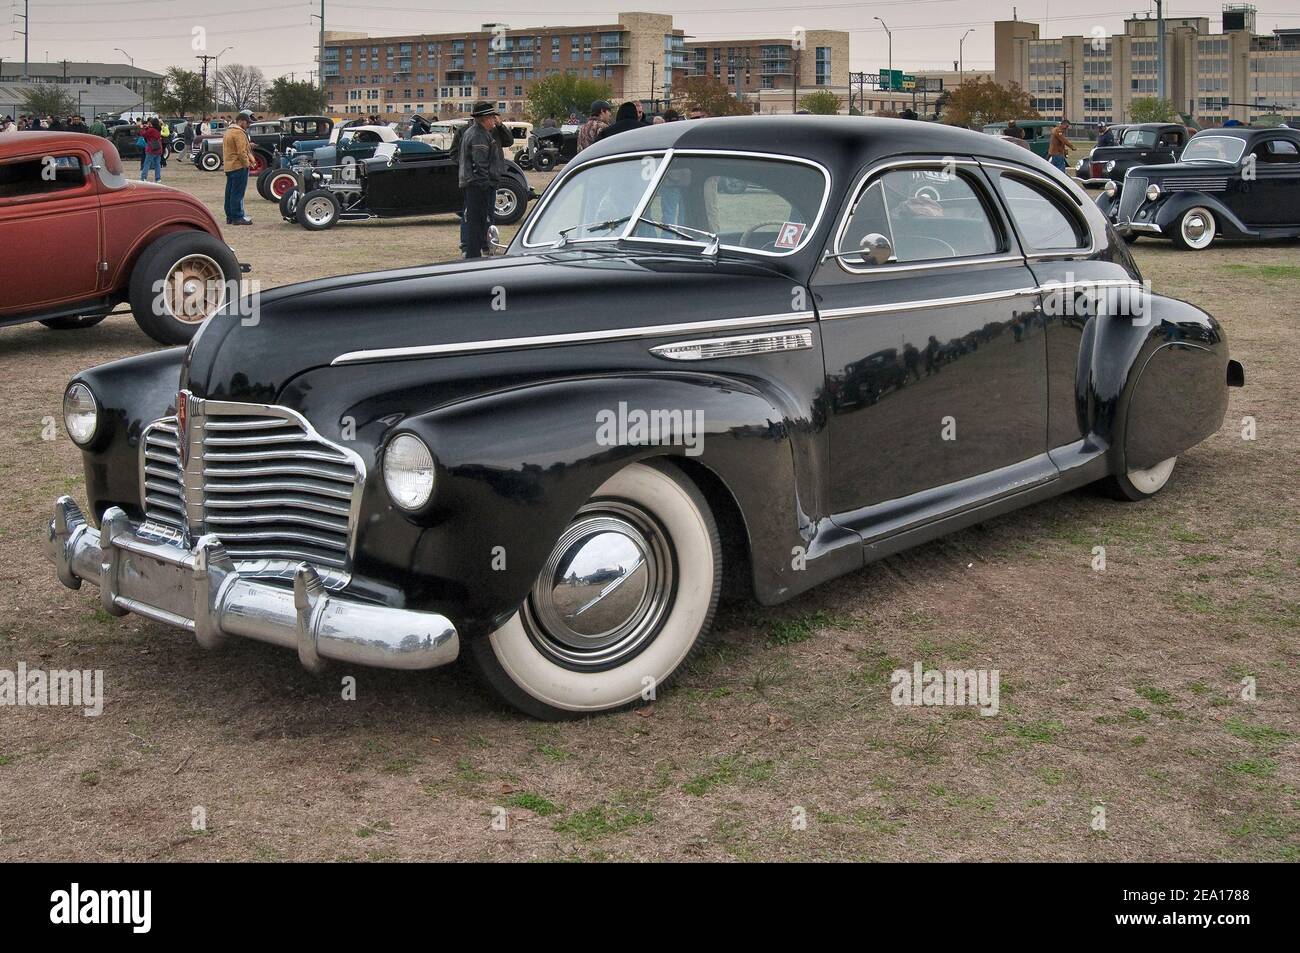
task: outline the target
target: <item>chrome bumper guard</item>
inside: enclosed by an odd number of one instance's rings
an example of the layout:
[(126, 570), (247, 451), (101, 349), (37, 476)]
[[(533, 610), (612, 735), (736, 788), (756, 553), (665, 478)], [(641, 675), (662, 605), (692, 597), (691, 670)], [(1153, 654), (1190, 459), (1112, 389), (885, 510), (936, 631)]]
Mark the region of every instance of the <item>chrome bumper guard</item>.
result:
[(427, 669), (454, 662), (459, 653), (459, 636), (453, 624), (440, 614), (391, 608), (350, 600), (326, 591), (318, 574), (304, 562), (295, 570), (292, 590), (252, 580), (238, 571), (216, 535), (203, 535), (192, 548), (142, 535), (118, 506), (106, 510), (99, 531), (90, 526), (74, 500), (64, 495), (56, 501), (46, 549), (62, 584), (78, 590), (83, 580), (98, 585), (104, 610), (118, 616), (131, 612), (190, 631), (204, 648), (215, 648), (234, 635), (296, 649), (301, 662), (309, 671), (320, 672), (328, 659), (359, 665), (408, 670)]

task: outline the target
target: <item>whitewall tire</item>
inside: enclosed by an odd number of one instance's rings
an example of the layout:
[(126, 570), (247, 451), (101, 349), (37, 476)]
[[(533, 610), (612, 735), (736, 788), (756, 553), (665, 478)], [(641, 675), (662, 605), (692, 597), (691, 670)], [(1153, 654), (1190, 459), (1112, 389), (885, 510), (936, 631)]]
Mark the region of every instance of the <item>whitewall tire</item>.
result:
[(595, 714), (649, 701), (658, 695), (699, 644), (713, 619), (721, 586), (722, 555), (717, 528), (705, 498), (691, 481), (669, 464), (632, 464), (603, 483), (562, 534), (521, 610), (495, 632), (471, 642), (471, 654), (488, 683), (509, 703), (532, 716), (551, 720)]
[(1134, 468), (1121, 475), (1116, 475), (1111, 478), (1111, 489), (1118, 498), (1136, 502), (1151, 497), (1164, 488), (1173, 473), (1178, 457), (1172, 457), (1144, 469)]

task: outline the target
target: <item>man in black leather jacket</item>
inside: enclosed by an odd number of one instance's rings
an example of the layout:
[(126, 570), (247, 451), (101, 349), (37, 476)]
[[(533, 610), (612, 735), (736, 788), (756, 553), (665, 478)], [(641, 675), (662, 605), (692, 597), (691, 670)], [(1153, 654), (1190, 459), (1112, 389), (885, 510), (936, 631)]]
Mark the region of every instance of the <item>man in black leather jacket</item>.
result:
[(473, 106), (471, 123), (467, 126), (459, 144), (459, 183), (464, 193), (464, 209), (461, 230), (461, 250), (465, 258), (481, 257), (488, 244), (488, 233), (496, 190), (506, 169), (503, 148), (513, 145), (512, 134), (501, 122), (496, 105), (481, 100)]

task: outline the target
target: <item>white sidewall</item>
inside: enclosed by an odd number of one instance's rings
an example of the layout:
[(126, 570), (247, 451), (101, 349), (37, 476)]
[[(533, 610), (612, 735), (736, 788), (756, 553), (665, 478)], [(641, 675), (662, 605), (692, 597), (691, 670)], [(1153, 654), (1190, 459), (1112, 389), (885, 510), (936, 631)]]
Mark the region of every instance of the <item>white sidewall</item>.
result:
[(647, 687), (643, 678), (653, 678), (655, 687), (663, 683), (693, 648), (707, 619), (714, 595), (715, 566), (712, 538), (704, 518), (686, 490), (661, 470), (635, 463), (607, 480), (593, 496), (630, 499), (655, 516), (665, 526), (676, 554), (676, 593), (671, 610), (654, 642), (624, 665), (602, 672), (578, 672), (561, 667), (537, 649), (528, 636), (518, 614), (489, 636), (491, 647), (502, 668), (517, 686), (542, 703), (567, 711), (594, 712), (619, 707), (639, 699)]
[(1150, 495), (1159, 491), (1166, 484), (1174, 469), (1178, 457), (1171, 457), (1146, 469), (1133, 469), (1128, 471), (1127, 476), (1130, 483), (1140, 492), (1146, 495)]

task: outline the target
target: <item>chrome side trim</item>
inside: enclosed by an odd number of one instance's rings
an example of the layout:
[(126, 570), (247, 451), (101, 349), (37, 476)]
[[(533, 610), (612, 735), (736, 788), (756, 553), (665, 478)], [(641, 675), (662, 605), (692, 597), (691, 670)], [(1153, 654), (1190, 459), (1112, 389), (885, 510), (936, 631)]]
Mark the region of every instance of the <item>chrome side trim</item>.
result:
[(808, 349), (813, 348), (811, 330), (800, 330), (724, 338), (704, 339), (659, 345), (649, 350), (656, 356), (670, 360), (687, 361), (709, 360)]
[(979, 294), (954, 296), (943, 298), (858, 306), (824, 310), (820, 313), (822, 320), (833, 320), (882, 313), (891, 313), (953, 306), (974, 303), (1006, 299), (1028, 295), (1035, 295), (1040, 291), (1037, 287), (1020, 288)]
[(687, 334), (699, 331), (720, 331), (775, 324), (804, 323), (817, 317), (814, 311), (792, 311), (738, 318), (649, 326), (478, 341), (363, 350), (344, 353), (333, 359), (331, 366), (382, 360), (392, 360), (453, 355), (513, 349), (526, 349), (555, 346), (575, 345), (614, 340), (625, 340), (666, 335)]

